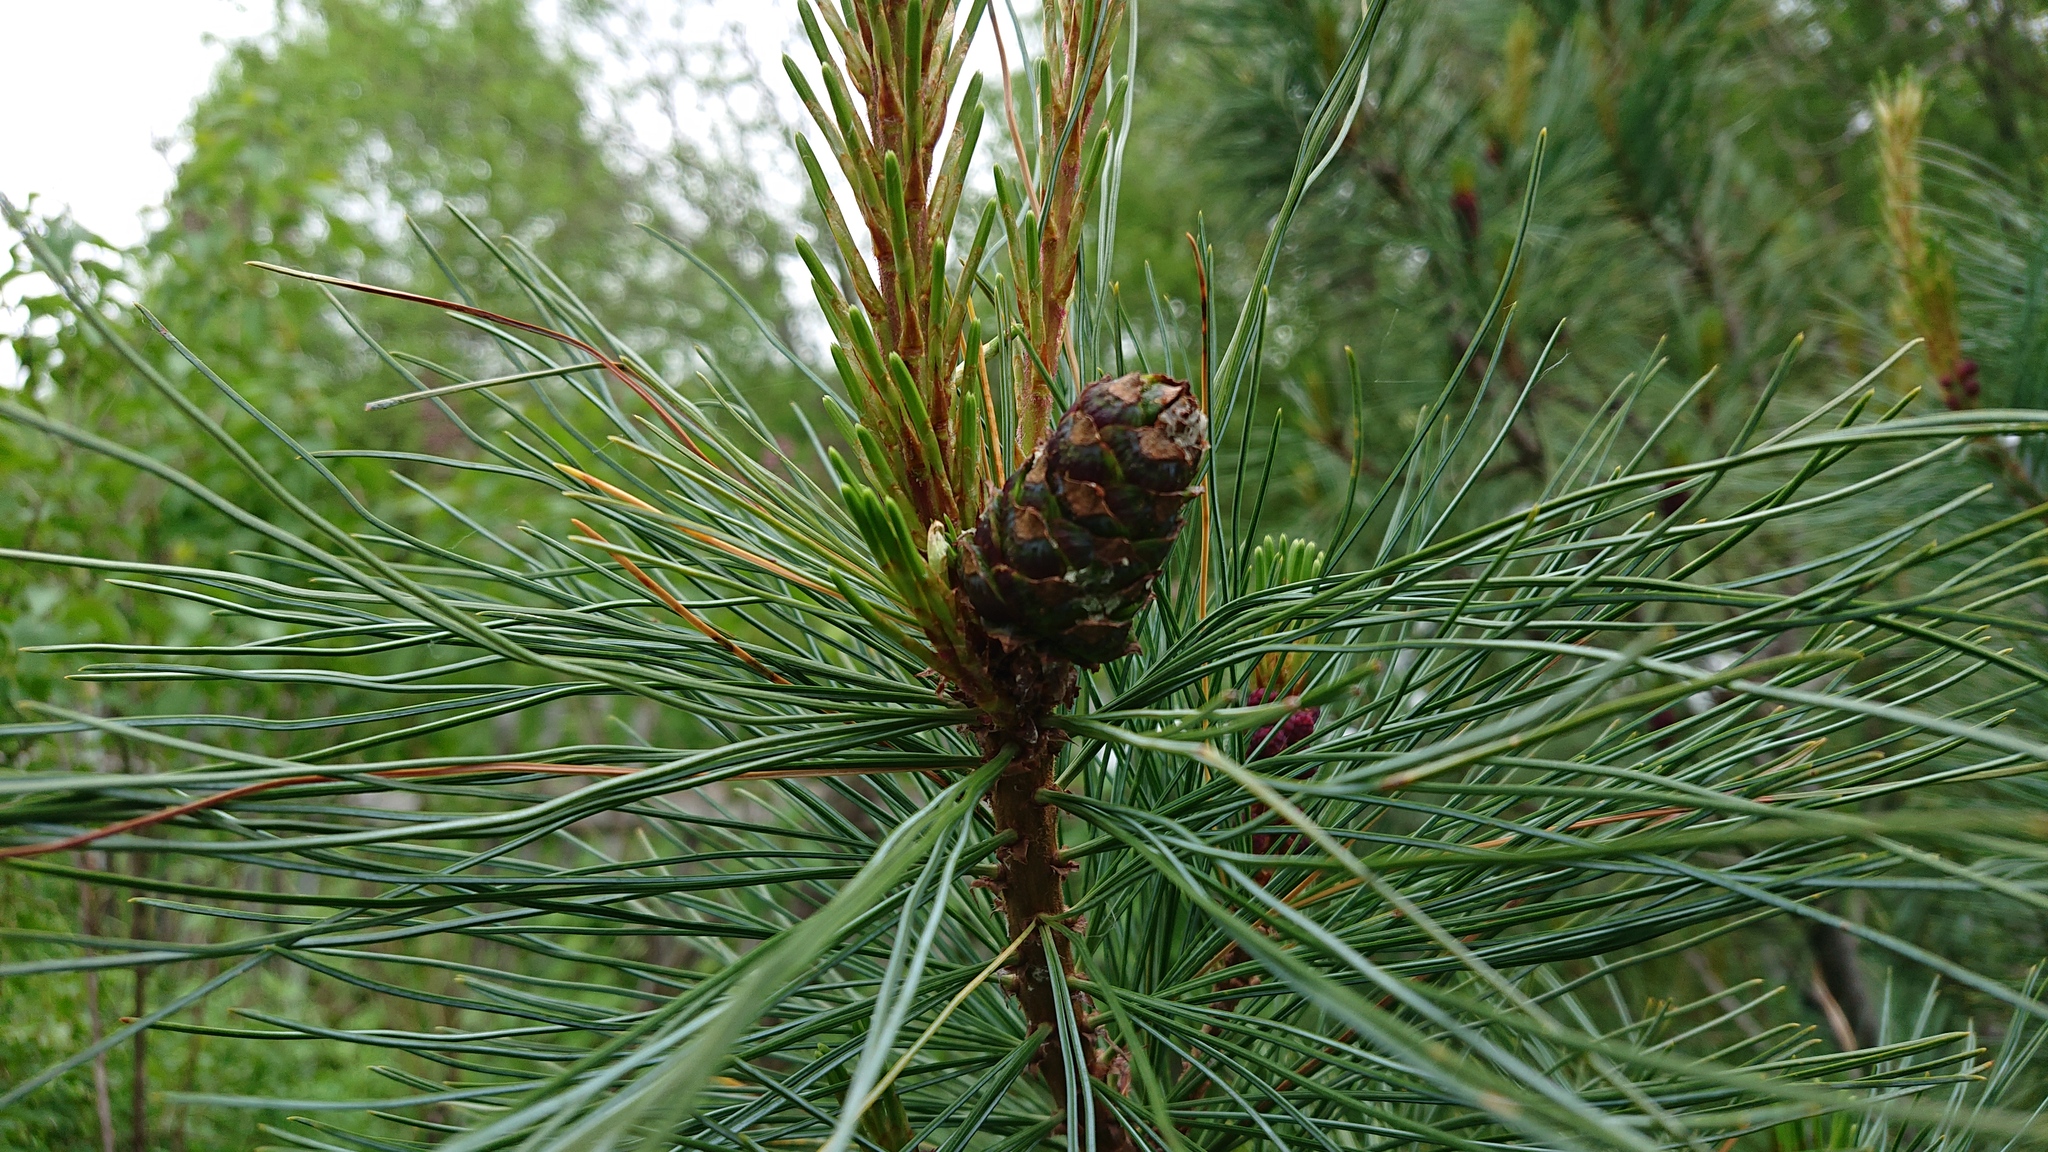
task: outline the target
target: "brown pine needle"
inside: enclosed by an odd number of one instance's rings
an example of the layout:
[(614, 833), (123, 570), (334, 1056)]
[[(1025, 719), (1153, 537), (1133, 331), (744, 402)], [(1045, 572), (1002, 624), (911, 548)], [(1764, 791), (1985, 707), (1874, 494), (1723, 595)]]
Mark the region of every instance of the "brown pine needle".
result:
[(1004, 108), (1008, 126), (1018, 160), (1018, 174), (1032, 208), (1042, 214), (1044, 210), (1031, 177), (1031, 170), (1018, 117), (1011, 70), (999, 20), (991, 17), (989, 23), (995, 39), (1003, 80)]
[[(155, 825), (279, 787), (311, 783), (344, 782), (360, 777), (311, 773), (261, 781), (239, 786), (57, 840), (0, 848), (0, 859), (31, 857), (82, 847), (102, 839)], [(478, 764), (426, 766), (375, 770), (362, 774), (382, 779), (410, 779), (512, 772), (572, 776), (618, 777), (645, 771), (644, 767), (511, 762), (495, 762)], [(829, 767), (750, 770), (722, 778), (728, 780), (787, 779), (867, 775), (928, 771), (921, 766), (893, 765), (873, 767)]]
[(660, 510), (651, 504), (630, 493), (595, 476), (567, 464), (555, 463), (554, 467), (568, 475), (622, 502), (648, 512), (660, 514)]
[(607, 355), (592, 345), (568, 334), (470, 305), (372, 284), (329, 276), (261, 261), (249, 261), (247, 266), (316, 283), (409, 302), (423, 304), (541, 336), (585, 352), (634, 392), (650, 407), (690, 450), (708, 463), (709, 459), (664, 402), (652, 392), (630, 366)]
[[(976, 357), (986, 422), (985, 432), (982, 438), (985, 457), (994, 466), (988, 470), (987, 479), (999, 488), (1003, 485), (1012, 466), (1007, 464), (998, 437), (1000, 426), (991, 388), (984, 348), (978, 343), (971, 353)], [(983, 492), (971, 494), (978, 508), (983, 497)], [(974, 317), (974, 308), (970, 297), (969, 316)]]
[[(606, 551), (646, 588), (693, 627), (720, 644), (751, 667), (777, 684), (788, 684), (787, 679), (775, 673), (736, 643), (690, 609), (662, 585), (649, 576), (632, 559), (607, 546)], [(610, 544), (600, 533), (581, 521), (572, 519), (570, 523), (602, 546)]]
[(804, 576), (776, 562), (702, 530), (677, 522), (676, 518), (631, 494), (601, 479), (566, 464), (555, 463), (557, 469), (615, 499), (658, 516), (689, 537), (813, 591), (843, 599), (836, 589)]
[(780, 564), (702, 530), (677, 523), (676, 528), (691, 538), (728, 554), (762, 568), (793, 583), (836, 599), (845, 599), (837, 589), (804, 576)]

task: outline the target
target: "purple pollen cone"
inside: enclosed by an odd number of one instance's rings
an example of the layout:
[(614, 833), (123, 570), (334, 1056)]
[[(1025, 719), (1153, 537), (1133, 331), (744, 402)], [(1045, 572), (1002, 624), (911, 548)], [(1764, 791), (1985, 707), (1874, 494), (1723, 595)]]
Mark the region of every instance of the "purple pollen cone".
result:
[[(1252, 731), (1248, 742), (1249, 758), (1255, 760), (1278, 756), (1314, 733), (1320, 718), (1321, 709), (1317, 707), (1306, 707), (1293, 712), (1277, 724), (1263, 726)], [(1254, 706), (1282, 698), (1276, 693), (1269, 693), (1262, 689), (1252, 689), (1247, 695), (1247, 704)]]

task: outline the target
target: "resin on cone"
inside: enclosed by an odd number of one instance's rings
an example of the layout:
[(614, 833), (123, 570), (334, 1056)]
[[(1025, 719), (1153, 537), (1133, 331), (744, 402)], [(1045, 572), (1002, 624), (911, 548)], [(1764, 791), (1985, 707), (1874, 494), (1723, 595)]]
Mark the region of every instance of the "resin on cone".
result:
[(988, 632), (1007, 645), (1024, 645), (1089, 668), (1128, 653), (1132, 620), (1153, 595), (1152, 586), (1181, 528), (1184, 506), (1200, 492), (1195, 482), (1206, 447), (1207, 419), (1188, 384), (1162, 375), (1135, 373), (1091, 383), (1015, 474), (957, 549), (959, 586)]

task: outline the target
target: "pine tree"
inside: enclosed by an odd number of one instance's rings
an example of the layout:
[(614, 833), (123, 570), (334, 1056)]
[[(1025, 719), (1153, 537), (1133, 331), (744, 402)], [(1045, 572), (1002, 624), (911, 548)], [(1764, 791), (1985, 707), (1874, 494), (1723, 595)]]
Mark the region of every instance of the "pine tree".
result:
[[(1650, 372), (1629, 375), (1547, 474), (1509, 500), (1483, 493), (1520, 409), (1490, 398), (1503, 373), (1540, 381), (1560, 353), (1552, 333), (1515, 369), (1512, 308), (1548, 148), (1533, 136), (1509, 242), (1450, 368), (1371, 483), (1356, 437), (1346, 498), (1298, 513), (1314, 532), (1270, 532), (1274, 448), (1254, 449), (1287, 231), (1351, 135), (1375, 74), (1403, 70), (1376, 3), (1337, 37), (1263, 242), (1233, 294), (1213, 246), (1195, 245), (1206, 292), (1187, 332), (1134, 324), (1112, 272), (1136, 38), (1119, 3), (1058, 0), (999, 105), (1018, 158), (970, 225), (960, 207), (985, 107), (962, 65), (986, 2), (858, 0), (802, 8), (814, 61), (789, 66), (814, 120), (803, 152), (825, 231), (800, 250), (835, 345), (796, 451), (731, 379), (671, 380), (525, 249), (494, 246), (512, 302), (488, 306), (455, 273), (440, 296), (275, 265), (271, 273), (317, 286), (403, 388), (372, 408), (440, 412), (468, 447), (412, 462), (491, 472), (561, 498), (526, 525), (411, 484), (445, 518), (432, 530), (401, 523), (167, 330), (155, 336), (282, 449), (288, 480), (94, 308), (59, 253), (9, 204), (7, 216), (89, 329), (266, 497), (252, 510), (153, 455), (2, 400), (9, 421), (145, 472), (266, 543), (239, 566), (159, 564), (5, 549), (8, 562), (83, 566), (268, 627), (253, 641), (83, 646), (120, 657), (85, 674), (149, 683), (253, 678), (301, 692), (338, 684), (377, 704), (274, 719), (160, 711), (113, 717), (42, 702), (7, 735), (108, 740), (178, 756), (171, 772), (22, 772), (0, 780), (7, 866), (124, 885), (220, 932), (120, 954), (79, 933), (44, 940), (67, 954), (0, 969), (9, 975), (205, 962), (157, 1007), (0, 1094), (0, 1111), (143, 1029), (223, 1031), (177, 1017), (272, 965), (428, 1015), (406, 1029), (313, 1018), (317, 1002), (251, 1008), (239, 1038), (336, 1038), (399, 1055), (391, 1099), (256, 1101), (192, 1092), (183, 1104), (358, 1112), (350, 1127), (314, 1118), (286, 1136), (303, 1147), (883, 1149), (1706, 1146), (1821, 1114), (1842, 1146), (1902, 1148), (2039, 1134), (2026, 1086), (2044, 1006), (2034, 986), (1834, 913), (1825, 897), (1933, 888), (2031, 910), (2037, 816), (1968, 793), (2037, 772), (2048, 750), (2010, 711), (2048, 680), (2031, 642), (2032, 512), (1945, 531), (1981, 491), (1924, 512), (1903, 498), (1985, 438), (2048, 434), (2048, 413), (1972, 408), (1910, 414), (1853, 377), (1808, 410), (1775, 422), (1761, 402), (1675, 460), (1660, 453), (1699, 391), (1653, 407)], [(1870, 1044), (1808, 1052), (1797, 1034), (1730, 1030), (1761, 994), (1750, 984), (1642, 1007), (1610, 993), (1646, 965), (1772, 917), (1853, 933), (2009, 1012), (1999, 1057), (1929, 1011), (1891, 1014)], [(475, 341), (473, 366), (427, 379), (347, 303), (365, 296), (434, 310)], [(78, 848), (237, 863), (275, 882), (254, 901), (226, 876), (108, 878), (59, 862)], [(563, 697), (602, 701), (618, 724), (574, 735), (523, 724)], [(1775, 540), (1845, 521), (1829, 553), (1784, 562)], [(482, 754), (439, 742), (504, 719), (504, 737)], [(688, 720), (650, 734), (629, 723), (642, 706)], [(1766, 369), (1766, 402), (1795, 364), (1796, 344)], [(1961, 795), (1938, 809), (1873, 802)]]

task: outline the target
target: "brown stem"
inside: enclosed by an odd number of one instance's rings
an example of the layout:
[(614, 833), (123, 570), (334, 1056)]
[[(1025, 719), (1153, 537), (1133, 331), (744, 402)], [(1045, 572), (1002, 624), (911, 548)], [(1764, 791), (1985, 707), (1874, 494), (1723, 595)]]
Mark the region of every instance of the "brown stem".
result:
[[(1048, 956), (1041, 926), (1065, 918), (1064, 876), (1071, 868), (1061, 857), (1058, 810), (1039, 797), (1053, 787), (1058, 744), (1043, 739), (1009, 767), (990, 792), (991, 808), (998, 830), (1016, 832), (1016, 839), (998, 851), (1002, 862), (995, 883), (1012, 937), (1030, 932), (1011, 965), (1012, 989), (1031, 1027), (1049, 1029), (1034, 1066), (1057, 1099), (1065, 1093), (1069, 1077), (1102, 1079), (1107, 1063), (1097, 1051), (1095, 1029), (1087, 1023), (1090, 1007), (1080, 992), (1069, 992), (1068, 1011), (1077, 1031), (1075, 1050), (1087, 1055), (1087, 1067), (1070, 1070), (1061, 1040), (1057, 985), (1052, 977), (1055, 962), (1069, 983), (1078, 973), (1067, 937), (1053, 932), (1054, 952)], [(1106, 1152), (1134, 1152), (1137, 1147), (1097, 1089), (1092, 1108), (1097, 1148)], [(1078, 1108), (1069, 1099), (1064, 1107), (1070, 1123)]]
[[(1066, 912), (1057, 810), (1037, 799), (1040, 792), (1052, 786), (1057, 749), (1042, 741), (1038, 747), (1014, 761), (996, 783), (989, 797), (997, 830), (1015, 832), (1015, 840), (998, 851), (1001, 862), (995, 884), (1012, 937), (1031, 932), (1013, 962), (1014, 991), (1031, 1027), (1059, 1025), (1051, 967), (1038, 926), (1062, 918)], [(1050, 1085), (1063, 1085), (1065, 1071), (1059, 1042), (1048, 1038), (1038, 1062)], [(1070, 946), (1060, 943), (1056, 959), (1065, 975), (1074, 973)]]
[[(1072, 665), (1023, 651), (1006, 653), (999, 645), (982, 637), (984, 657), (1014, 706), (1006, 724), (981, 734), (989, 754), (1007, 744), (1021, 750), (994, 785), (988, 799), (997, 831), (1014, 833), (1014, 838), (998, 850), (999, 867), (989, 884), (998, 897), (1011, 937), (1026, 936), (1009, 968), (1010, 989), (1024, 1011), (1029, 1029), (1048, 1029), (1034, 1066), (1057, 1100), (1064, 1096), (1069, 1076), (1053, 965), (1070, 984), (1079, 974), (1068, 939), (1055, 931), (1053, 952), (1048, 954), (1042, 927), (1067, 918), (1064, 879), (1071, 867), (1062, 856), (1058, 809), (1041, 798), (1057, 787), (1055, 775), (1063, 735), (1042, 725), (1043, 718), (1072, 699), (1077, 683)], [(1077, 1083), (1084, 1078), (1103, 1079), (1108, 1065), (1097, 1049), (1095, 1030), (1088, 1022), (1091, 1007), (1079, 992), (1070, 992), (1067, 1009), (1077, 1031), (1072, 1048), (1087, 1055), (1087, 1067), (1071, 1070)], [(1099, 1152), (1134, 1152), (1138, 1147), (1097, 1091), (1092, 1113)], [(1071, 1099), (1064, 1104), (1070, 1120), (1078, 1111)]]
[(1079, 255), (1090, 201), (1082, 184), (1089, 141), (1097, 130), (1110, 56), (1106, 43), (1090, 45), (1097, 30), (1114, 28), (1121, 15), (1121, 0), (1114, 0), (1105, 8), (1098, 5), (1094, 22), (1083, 24), (1084, 5), (1051, 3), (1044, 7), (1046, 58), (1056, 64), (1041, 95), (1037, 165), (1040, 181), (1033, 182), (1029, 165), (1019, 169), (1039, 222), (1035, 283), (1025, 253), (1012, 251), (1020, 314), (1027, 338), (1014, 356), (1017, 452), (1025, 453), (1046, 430), (1052, 414), (1052, 396), (1034, 368), (1033, 359), (1048, 373), (1055, 372), (1067, 346), (1068, 307), (1079, 270)]

